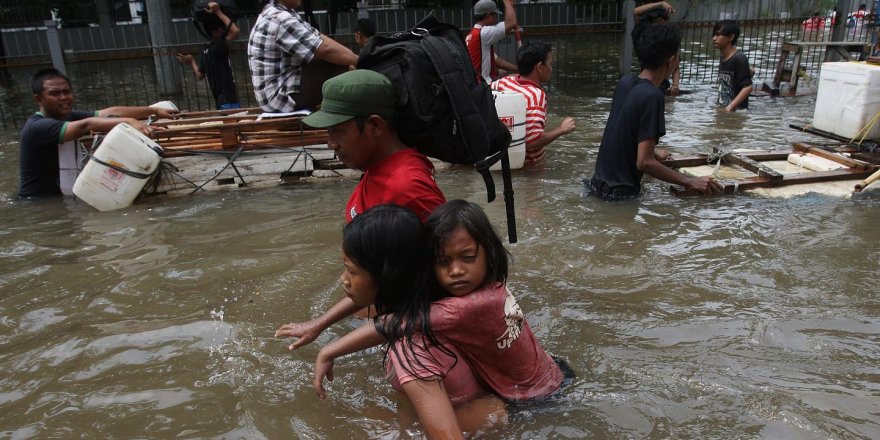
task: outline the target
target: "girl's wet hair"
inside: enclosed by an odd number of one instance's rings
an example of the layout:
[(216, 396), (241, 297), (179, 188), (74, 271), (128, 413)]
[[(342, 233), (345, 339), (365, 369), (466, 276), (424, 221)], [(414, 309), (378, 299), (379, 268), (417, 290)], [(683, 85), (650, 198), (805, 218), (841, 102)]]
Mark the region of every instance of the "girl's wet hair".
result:
[(424, 230), (417, 216), (408, 209), (394, 205), (382, 205), (370, 209), (354, 218), (343, 230), (343, 250), (353, 262), (371, 274), (378, 286), (378, 291), (375, 306), (379, 314), (396, 312), (400, 309), (399, 305), (409, 303), (417, 296), (426, 292), (424, 288), (419, 288), (424, 284), (429, 260), (424, 244), (425, 238)]
[(451, 200), (434, 211), (426, 221), (428, 248), (432, 252), (431, 261), (436, 262), (444, 246), (458, 227), (463, 227), (467, 232), (485, 252), (487, 263), (487, 273), (482, 285), (497, 282), (505, 282), (507, 278), (510, 255), (485, 213), (479, 205), (463, 200)]
[[(401, 359), (401, 364), (406, 370), (408, 363), (424, 367), (413, 349), (412, 335), (416, 332), (423, 333), (428, 342), (448, 352), (436, 339), (431, 331), (428, 315), (432, 298), (431, 289), (431, 262), (426, 244), (425, 230), (419, 219), (412, 211), (397, 205), (381, 205), (372, 208), (354, 218), (343, 230), (343, 251), (352, 261), (370, 274), (378, 285), (375, 306), (379, 316), (374, 321), (376, 328), (387, 340), (389, 349), (386, 353), (386, 361), (389, 353)], [(402, 350), (397, 349), (395, 343), (402, 339), (405, 343)], [(434, 376), (443, 376), (442, 371)]]

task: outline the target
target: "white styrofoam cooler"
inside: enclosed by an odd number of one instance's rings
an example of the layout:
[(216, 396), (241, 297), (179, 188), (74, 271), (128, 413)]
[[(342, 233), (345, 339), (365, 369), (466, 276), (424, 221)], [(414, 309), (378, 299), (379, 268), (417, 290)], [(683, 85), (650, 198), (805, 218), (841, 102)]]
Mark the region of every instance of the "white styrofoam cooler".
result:
[(161, 160), (162, 148), (157, 143), (126, 123), (119, 123), (104, 138), (92, 156), (97, 160), (91, 160), (86, 164), (74, 183), (73, 194), (102, 212), (129, 206), (141, 191), (147, 182), (149, 175), (156, 171)]
[[(511, 169), (519, 169), (523, 167), (525, 158), (526, 114), (527, 103), (525, 96), (519, 93), (492, 91), (495, 102), (496, 111), (500, 120), (507, 126), (510, 131), (512, 136), (511, 145), (508, 152)], [(489, 170), (501, 170), (501, 164), (497, 162)]]
[[(852, 139), (880, 110), (880, 67), (862, 62), (827, 62), (822, 64), (818, 92), (812, 124), (815, 128)], [(880, 139), (880, 121), (867, 134), (866, 139)]]

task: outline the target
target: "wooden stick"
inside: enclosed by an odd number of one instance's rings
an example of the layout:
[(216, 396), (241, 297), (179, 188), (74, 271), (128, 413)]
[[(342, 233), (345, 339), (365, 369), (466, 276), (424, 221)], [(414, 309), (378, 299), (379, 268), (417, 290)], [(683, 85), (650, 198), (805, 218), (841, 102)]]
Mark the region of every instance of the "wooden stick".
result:
[[(762, 187), (779, 186), (784, 186), (797, 184), (825, 182), (829, 181), (853, 179), (869, 175), (870, 171), (845, 168), (837, 170), (800, 173), (784, 175), (782, 182), (774, 182), (767, 178), (759, 176), (748, 177), (739, 179), (729, 180), (719, 180), (723, 187), (722, 194), (731, 194), (738, 190), (744, 190)], [(689, 190), (673, 191), (678, 195), (700, 195), (700, 192)]]
[(854, 192), (860, 192), (872, 183), (880, 179), (880, 169), (879, 169), (862, 181), (856, 184), (854, 188)]

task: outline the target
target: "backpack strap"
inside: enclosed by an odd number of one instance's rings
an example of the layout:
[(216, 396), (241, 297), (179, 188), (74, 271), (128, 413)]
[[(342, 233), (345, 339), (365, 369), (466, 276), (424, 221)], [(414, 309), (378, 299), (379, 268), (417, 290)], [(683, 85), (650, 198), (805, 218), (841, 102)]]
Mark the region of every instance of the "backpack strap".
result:
[(467, 60), (466, 54), (457, 54), (460, 56), (450, 56), (450, 53), (459, 52), (459, 48), (450, 43), (444, 38), (425, 34), (422, 38), (422, 45), (432, 62), (448, 94), (464, 143), (469, 146), (471, 158), (475, 160), (475, 168), (481, 175), (486, 185), (488, 202), (492, 202), (496, 196), (494, 183), (489, 167), (500, 159), (500, 155), (496, 154), (489, 157), (473, 158), (473, 151), (490, 151), (488, 134), (479, 112), (471, 97), (471, 93), (467, 86), (475, 83), (475, 78), (469, 78), (462, 72), (466, 72), (473, 67), (462, 65), (462, 60)]
[[(469, 87), (489, 87), (485, 84), (477, 84), (475, 76), (471, 78), (461, 72), (467, 72), (473, 68), (469, 63), (464, 67), (461, 60), (467, 60), (466, 53), (459, 56), (449, 56), (450, 52), (455, 53), (458, 49), (444, 38), (428, 35), (423, 37), (422, 43), (446, 89), (466, 144), (470, 149), (472, 141), (483, 147), (476, 151), (491, 151), (488, 133), (478, 109), (471, 98)], [(514, 204), (514, 195), (507, 146), (503, 146), (500, 151), (488, 157), (481, 157), (476, 160), (474, 166), (483, 178), (487, 191), (488, 203), (492, 202), (496, 196), (493, 178), (489, 169), (496, 162), (501, 161), (504, 187), (504, 196), (507, 218), (509, 243), (516, 243), (517, 239)]]

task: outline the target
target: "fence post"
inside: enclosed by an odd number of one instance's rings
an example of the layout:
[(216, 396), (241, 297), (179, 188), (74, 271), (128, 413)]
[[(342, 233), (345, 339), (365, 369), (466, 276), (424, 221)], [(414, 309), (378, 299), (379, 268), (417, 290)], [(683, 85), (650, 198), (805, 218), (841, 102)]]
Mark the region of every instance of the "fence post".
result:
[(621, 39), (620, 58), (620, 76), (630, 73), (633, 61), (633, 44), (631, 34), (634, 27), (635, 16), (634, 15), (634, 0), (625, 0), (622, 5), (622, 9), (624, 28), (624, 33)]
[(98, 18), (99, 26), (103, 28), (109, 28), (112, 24), (111, 14), (110, 9), (110, 2), (106, 1), (96, 1), (95, 4), (97, 12)]
[(146, 0), (147, 13), (154, 63), (158, 85), (158, 94), (163, 95), (172, 95), (181, 93), (181, 85), (179, 75), (179, 69), (175, 69), (177, 62), (168, 50), (172, 42), (170, 26), (172, 22), (170, 4), (167, 0)]
[(58, 22), (55, 18), (50, 20), (45, 20), (44, 23), (46, 27), (46, 36), (53, 67), (61, 72), (66, 74), (66, 70), (63, 53), (58, 31)]
[[(850, 1), (844, 0), (837, 0), (837, 13), (836, 22), (833, 26), (830, 41), (844, 41), (846, 37), (846, 20), (850, 6)], [(832, 47), (828, 46), (825, 51), (824, 58), (825, 62), (841, 61), (840, 55)]]

